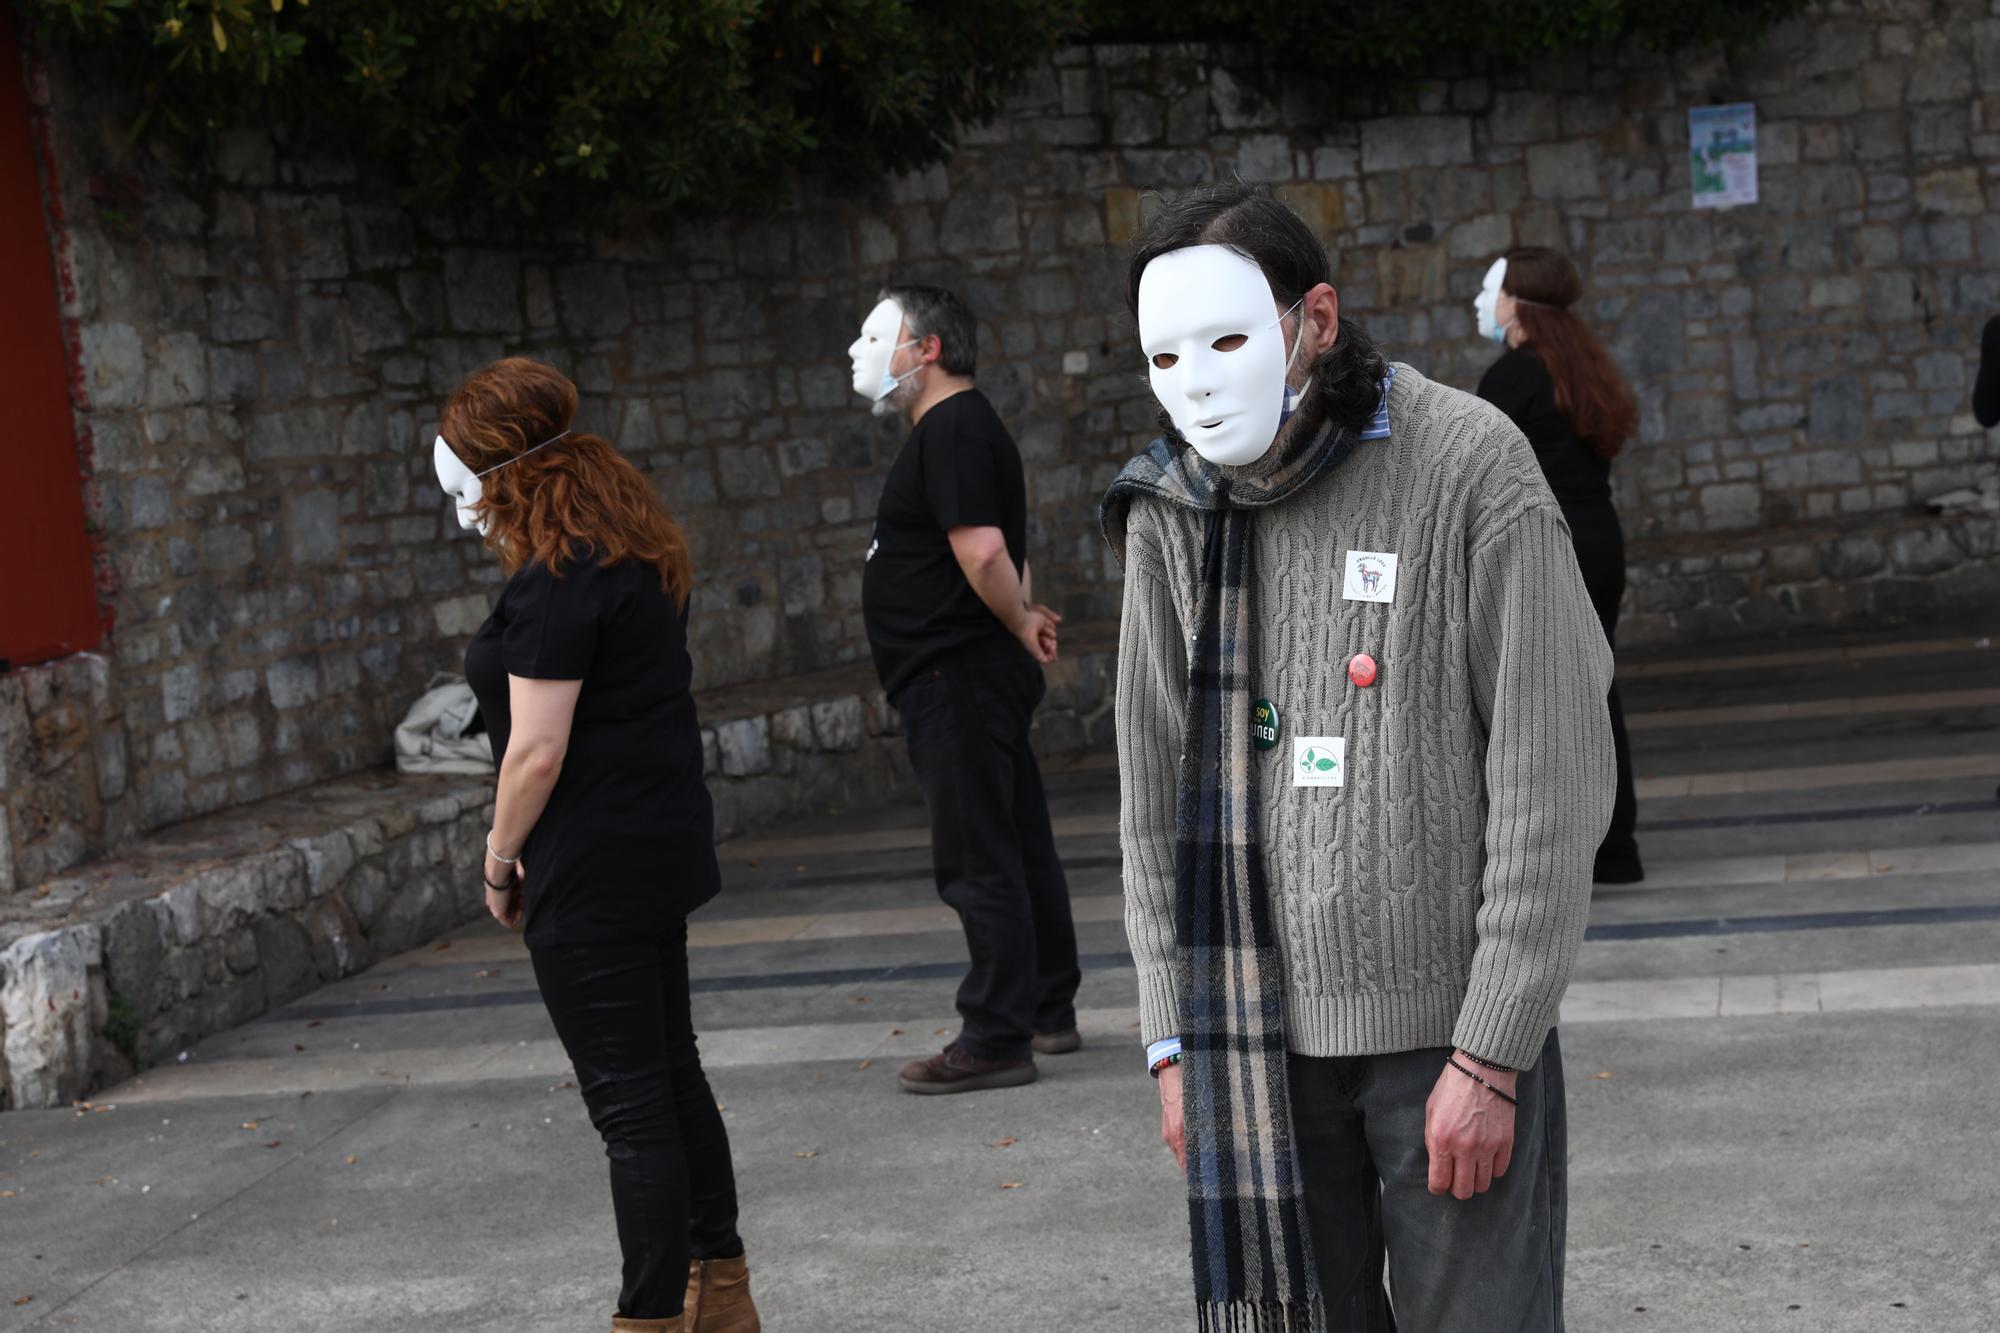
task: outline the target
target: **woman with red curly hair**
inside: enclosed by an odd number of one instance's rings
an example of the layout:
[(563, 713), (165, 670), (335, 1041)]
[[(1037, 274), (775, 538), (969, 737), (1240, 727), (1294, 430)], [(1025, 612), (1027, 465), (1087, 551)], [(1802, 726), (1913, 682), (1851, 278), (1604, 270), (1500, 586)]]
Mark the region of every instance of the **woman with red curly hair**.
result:
[(541, 362), (509, 357), (473, 374), (447, 402), (433, 456), (439, 483), (511, 576), (465, 654), (465, 667), (500, 763), (492, 827), (485, 845), (486, 906), (501, 925), (524, 930), (539, 988), (606, 1149), (624, 1276), (613, 1329), (754, 1333), (760, 1325), (750, 1298), (727, 1135), (697, 1053), (690, 1008), (686, 916), (720, 888), (685, 628), (692, 573), (687, 542), (647, 481), (605, 439), (572, 430), (579, 396), (570, 380)]
[[(1568, 526), (1589, 596), (1612, 648), (1626, 578), (1624, 541), (1609, 482), (1611, 463), (1638, 428), (1635, 396), (1599, 338), (1572, 308), (1584, 291), (1581, 275), (1569, 257), (1545, 247), (1519, 247), (1493, 262), (1474, 306), (1480, 332), (1508, 349), (1483, 375), (1476, 393), (1506, 413), (1529, 441)], [(1629, 883), (1644, 879), (1635, 837), (1636, 807), (1631, 752), (1615, 683), (1607, 696), (1617, 767), (1617, 783), (1610, 826), (1596, 856), (1594, 879), (1601, 883)]]

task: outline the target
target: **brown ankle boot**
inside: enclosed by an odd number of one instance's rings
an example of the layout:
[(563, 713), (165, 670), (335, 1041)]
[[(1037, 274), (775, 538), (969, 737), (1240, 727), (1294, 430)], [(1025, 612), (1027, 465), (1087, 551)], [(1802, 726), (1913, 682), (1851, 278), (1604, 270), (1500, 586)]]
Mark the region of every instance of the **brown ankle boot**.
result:
[(685, 1313), (662, 1319), (636, 1319), (614, 1314), (612, 1321), (612, 1333), (685, 1333), (689, 1326), (685, 1322)]
[(761, 1323), (751, 1297), (746, 1257), (690, 1261), (687, 1293), (684, 1305), (685, 1333), (761, 1333)]

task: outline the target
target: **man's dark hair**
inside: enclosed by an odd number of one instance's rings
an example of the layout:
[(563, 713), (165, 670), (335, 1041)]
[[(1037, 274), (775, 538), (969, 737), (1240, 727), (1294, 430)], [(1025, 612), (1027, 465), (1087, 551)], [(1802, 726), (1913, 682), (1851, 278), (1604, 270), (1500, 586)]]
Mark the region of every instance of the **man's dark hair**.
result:
[(921, 339), (935, 334), (940, 340), (939, 364), (946, 373), (958, 376), (973, 376), (976, 372), (977, 350), (976, 321), (967, 307), (953, 292), (933, 285), (884, 286), (877, 299), (893, 300), (900, 309), (911, 337)]
[[(1262, 187), (1232, 183), (1195, 188), (1163, 202), (1136, 239), (1128, 272), (1128, 305), (1136, 319), (1141, 276), (1149, 263), (1165, 254), (1196, 245), (1221, 243), (1256, 263), (1268, 281), (1279, 310), (1287, 310), (1317, 284), (1332, 282), (1326, 250), (1305, 222)], [(1358, 432), (1369, 424), (1378, 404), (1386, 363), (1375, 343), (1354, 322), (1342, 316), (1336, 342), (1313, 366), (1311, 391), (1299, 411), (1312, 412)]]

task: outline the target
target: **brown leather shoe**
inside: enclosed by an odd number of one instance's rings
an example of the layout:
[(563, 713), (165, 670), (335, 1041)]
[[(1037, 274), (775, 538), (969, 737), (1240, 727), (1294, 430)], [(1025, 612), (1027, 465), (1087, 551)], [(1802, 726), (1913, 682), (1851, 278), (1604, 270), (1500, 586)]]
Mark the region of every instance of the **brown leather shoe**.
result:
[(664, 1319), (635, 1319), (615, 1314), (612, 1320), (612, 1333), (687, 1333), (683, 1315), (677, 1315)]
[(1067, 1030), (1055, 1032), (1038, 1032), (1033, 1035), (1031, 1046), (1036, 1053), (1054, 1055), (1072, 1053), (1080, 1049), (1082, 1044), (1079, 1031), (1072, 1028)]
[(690, 1261), (688, 1288), (684, 1307), (685, 1333), (761, 1333), (761, 1323), (751, 1297), (746, 1257)]
[(922, 1095), (938, 1095), (1019, 1086), (1034, 1082), (1039, 1074), (1032, 1058), (1019, 1061), (1001, 1061), (982, 1059), (953, 1044), (945, 1048), (939, 1055), (909, 1063), (900, 1071), (899, 1080), (905, 1091)]

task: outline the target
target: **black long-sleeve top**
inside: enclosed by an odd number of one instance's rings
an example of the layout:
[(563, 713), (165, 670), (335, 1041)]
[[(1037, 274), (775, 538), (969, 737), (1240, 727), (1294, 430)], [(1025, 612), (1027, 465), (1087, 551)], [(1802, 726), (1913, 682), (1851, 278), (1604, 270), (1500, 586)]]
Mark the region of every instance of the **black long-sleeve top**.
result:
[(1567, 512), (1611, 507), (1610, 460), (1597, 455), (1575, 432), (1572, 423), (1556, 404), (1553, 380), (1540, 356), (1530, 345), (1508, 349), (1482, 376), (1476, 395), (1504, 411), (1528, 439), (1559, 505)]

